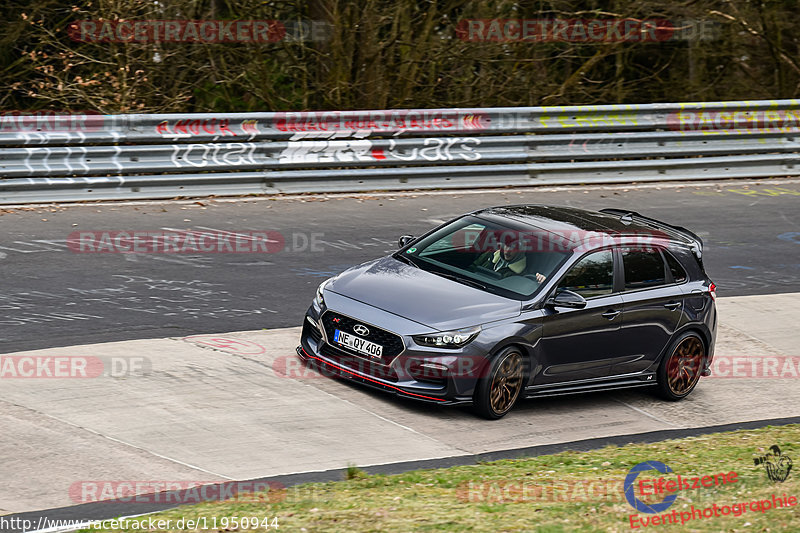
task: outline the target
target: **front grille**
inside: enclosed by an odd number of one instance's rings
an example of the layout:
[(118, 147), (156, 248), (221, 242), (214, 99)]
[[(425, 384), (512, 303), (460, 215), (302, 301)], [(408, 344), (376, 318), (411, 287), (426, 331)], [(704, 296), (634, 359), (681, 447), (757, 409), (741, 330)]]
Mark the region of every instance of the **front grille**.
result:
[(357, 356), (349, 354), (337, 346), (332, 346), (327, 344), (323, 344), (320, 351), (323, 356), (334, 361), (344, 367), (372, 376), (382, 379), (394, 382), (398, 382), (398, 377), (395, 371), (390, 367), (384, 365), (369, 361)]
[[(383, 346), (382, 356), (380, 362), (387, 366), (403, 351), (404, 347), (401, 337), (395, 334), (371, 325), (365, 324), (347, 316), (327, 310), (323, 315), (322, 319), (322, 323), (329, 341), (333, 342), (336, 329), (352, 334)], [(365, 325), (369, 330), (368, 335), (361, 335), (355, 332), (353, 327), (359, 324)], [(337, 349), (349, 354), (356, 355), (363, 358), (368, 356), (360, 355), (346, 347), (337, 345)]]

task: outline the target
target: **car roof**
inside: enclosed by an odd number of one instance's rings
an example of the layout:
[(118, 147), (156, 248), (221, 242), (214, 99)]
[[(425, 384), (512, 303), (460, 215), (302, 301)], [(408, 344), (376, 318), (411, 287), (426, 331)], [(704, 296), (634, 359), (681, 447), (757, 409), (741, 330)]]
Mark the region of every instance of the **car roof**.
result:
[(474, 212), (471, 214), (489, 218), (496, 217), (514, 220), (537, 229), (556, 233), (568, 240), (578, 243), (580, 239), (570, 239), (570, 232), (595, 232), (608, 234), (612, 238), (616, 238), (646, 235), (655, 235), (662, 241), (684, 245), (691, 241), (687, 238), (674, 232), (665, 232), (663, 226), (651, 224), (644, 220), (622, 220), (620, 216), (572, 207), (527, 204), (489, 207)]

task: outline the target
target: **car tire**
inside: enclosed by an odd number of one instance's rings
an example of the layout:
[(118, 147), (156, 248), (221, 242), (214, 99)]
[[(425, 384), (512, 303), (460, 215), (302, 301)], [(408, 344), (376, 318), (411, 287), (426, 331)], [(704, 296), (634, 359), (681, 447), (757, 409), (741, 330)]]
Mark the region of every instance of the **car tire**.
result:
[(670, 346), (657, 371), (657, 394), (663, 399), (670, 401), (678, 401), (689, 395), (696, 386), (698, 382), (705, 364), (706, 354), (705, 344), (697, 332), (686, 332), (678, 337)]
[(475, 412), (482, 417), (493, 420), (500, 419), (509, 412), (519, 397), (524, 382), (525, 370), (524, 359), (519, 349), (514, 347), (507, 347), (498, 353), (487, 367), (485, 374), (479, 381), (473, 399), (473, 407)]

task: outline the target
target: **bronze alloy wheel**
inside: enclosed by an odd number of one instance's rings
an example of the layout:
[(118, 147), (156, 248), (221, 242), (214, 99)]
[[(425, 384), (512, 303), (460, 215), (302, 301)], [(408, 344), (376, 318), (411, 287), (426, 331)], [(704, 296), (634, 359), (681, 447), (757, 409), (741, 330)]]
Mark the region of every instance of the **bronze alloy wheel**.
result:
[(511, 352), (503, 359), (493, 374), (489, 394), (489, 398), (492, 410), (499, 415), (505, 414), (514, 404), (518, 396), (521, 389), (523, 377), (523, 367), (522, 358), (520, 354), (516, 352)]
[(671, 393), (677, 396), (685, 396), (693, 389), (700, 377), (705, 354), (705, 350), (702, 341), (694, 336), (688, 336), (679, 343), (672, 353), (666, 365), (666, 372), (667, 384)]

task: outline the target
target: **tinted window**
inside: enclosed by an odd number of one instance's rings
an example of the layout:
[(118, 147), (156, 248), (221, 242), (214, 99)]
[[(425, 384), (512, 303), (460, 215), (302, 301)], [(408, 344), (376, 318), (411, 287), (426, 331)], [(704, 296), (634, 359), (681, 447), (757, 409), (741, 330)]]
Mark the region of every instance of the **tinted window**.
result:
[(627, 249), (622, 249), (625, 281), (625, 290), (633, 290), (666, 284), (664, 263), (659, 251), (654, 249), (649, 250)]
[(676, 283), (681, 283), (687, 279), (687, 275), (684, 269), (674, 257), (668, 252), (663, 252), (668, 266), (672, 275), (673, 279)]
[(556, 250), (539, 242), (540, 233), (528, 226), (505, 226), (495, 222), (471, 216), (467, 216), (447, 224), (403, 252), (401, 256), (413, 262), (416, 267), (453, 278), (465, 284), (508, 297), (522, 300), (528, 299), (544, 285), (543, 281), (552, 276), (569, 256), (568, 250)]
[(590, 254), (583, 258), (571, 268), (559, 284), (558, 289), (566, 289), (580, 294), (585, 298), (587, 298), (609, 294), (613, 291), (613, 259), (611, 251), (601, 251)]

